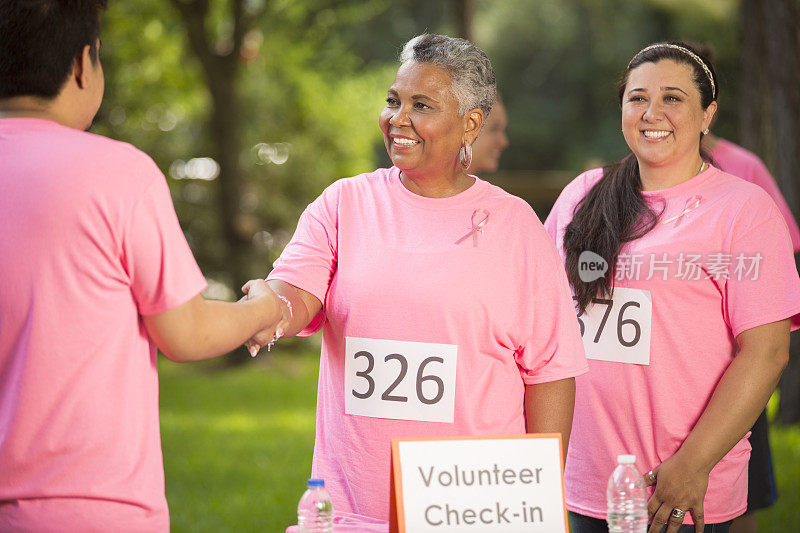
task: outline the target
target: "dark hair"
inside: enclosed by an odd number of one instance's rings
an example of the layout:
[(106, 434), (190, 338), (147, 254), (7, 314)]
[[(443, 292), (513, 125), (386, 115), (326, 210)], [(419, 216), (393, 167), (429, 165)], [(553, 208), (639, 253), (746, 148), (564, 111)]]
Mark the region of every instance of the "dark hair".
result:
[(100, 31), (100, 13), (106, 6), (106, 0), (3, 0), (0, 4), (0, 98), (19, 96), (35, 96), (51, 99), (58, 95), (74, 64), (86, 45), (90, 46), (91, 59), (96, 62), (98, 58), (97, 41)]
[[(642, 237), (656, 226), (659, 215), (648, 204), (641, 193), (641, 181), (637, 158), (631, 153), (619, 161), (603, 168), (603, 176), (577, 205), (572, 220), (566, 228), (563, 241), (567, 274), (575, 296), (577, 309), (581, 314), (595, 297), (612, 294), (617, 259), (623, 244)], [(618, 98), (621, 105), (630, 72), (642, 64), (668, 59), (691, 66), (693, 70), (693, 80), (700, 93), (703, 110), (718, 98), (718, 83), (713, 64), (697, 50), (683, 42), (665, 42), (648, 46), (633, 57), (618, 83)], [(601, 256), (608, 264), (609, 268), (605, 276), (589, 282), (583, 282), (579, 275), (579, 255), (585, 251), (591, 251)]]

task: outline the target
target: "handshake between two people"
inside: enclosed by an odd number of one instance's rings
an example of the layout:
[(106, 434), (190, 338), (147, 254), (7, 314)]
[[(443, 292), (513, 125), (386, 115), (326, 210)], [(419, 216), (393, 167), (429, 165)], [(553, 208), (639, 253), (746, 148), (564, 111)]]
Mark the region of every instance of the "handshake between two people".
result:
[(281, 310), (281, 319), (276, 323), (271, 323), (265, 328), (260, 330), (244, 343), (251, 357), (256, 357), (259, 351), (265, 346), (269, 352), (277, 340), (284, 336), (285, 332), (291, 327), (293, 316), (293, 305), (290, 299), (274, 291), (264, 279), (249, 280), (241, 289), (244, 295), (239, 302), (263, 298), (272, 298)]
[(221, 356), (244, 344), (254, 357), (263, 347), (270, 348), (278, 338), (292, 336), (301, 331), (322, 308), (321, 300), (307, 292), (283, 281), (258, 279), (247, 282), (242, 288), (245, 296), (237, 302), (208, 300), (199, 294), (187, 302), (163, 313), (141, 316), (148, 334), (165, 356), (176, 362), (197, 361)]

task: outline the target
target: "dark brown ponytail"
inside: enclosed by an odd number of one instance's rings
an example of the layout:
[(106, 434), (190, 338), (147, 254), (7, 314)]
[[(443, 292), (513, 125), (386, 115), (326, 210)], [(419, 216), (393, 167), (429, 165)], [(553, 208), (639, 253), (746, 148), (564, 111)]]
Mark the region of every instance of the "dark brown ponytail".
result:
[[(565, 231), (563, 244), (567, 274), (577, 301), (578, 312), (583, 313), (593, 297), (611, 295), (617, 257), (624, 243), (640, 238), (650, 231), (657, 223), (658, 215), (647, 204), (642, 195), (637, 161), (632, 153), (621, 160), (603, 168), (603, 176), (577, 206), (572, 220)], [(583, 282), (579, 275), (579, 257), (583, 251), (590, 251), (600, 256), (608, 263), (609, 269), (604, 276), (589, 282)]]

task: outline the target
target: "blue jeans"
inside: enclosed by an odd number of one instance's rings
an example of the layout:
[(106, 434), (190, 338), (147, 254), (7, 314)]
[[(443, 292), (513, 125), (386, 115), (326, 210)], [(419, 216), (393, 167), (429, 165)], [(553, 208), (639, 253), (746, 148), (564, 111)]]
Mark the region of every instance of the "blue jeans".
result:
[[(608, 533), (608, 526), (605, 520), (582, 515), (569, 511), (569, 520), (571, 533)], [(731, 521), (715, 524), (706, 524), (702, 533), (728, 533)], [(678, 529), (679, 533), (694, 533), (695, 529), (694, 524), (684, 524)], [(666, 531), (665, 527), (662, 531)]]

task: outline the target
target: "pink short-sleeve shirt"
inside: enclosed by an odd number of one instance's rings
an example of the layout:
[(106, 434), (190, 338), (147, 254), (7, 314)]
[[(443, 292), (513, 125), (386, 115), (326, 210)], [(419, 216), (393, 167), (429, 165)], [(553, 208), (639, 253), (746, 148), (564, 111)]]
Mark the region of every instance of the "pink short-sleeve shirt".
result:
[(189, 300), (206, 287), (178, 223), (164, 177), (150, 158), (129, 145), (39, 119), (0, 119), (0, 217), (3, 229), (0, 233), (0, 502), (0, 530), (168, 531), (169, 525), (160, 442), (156, 348), (147, 335), (140, 315), (164, 312)]
[[(623, 246), (616, 265), (613, 303), (597, 303), (599, 313), (593, 323), (583, 315), (584, 341), (590, 372), (576, 379), (576, 405), (565, 476), (568, 509), (591, 517), (606, 518), (605, 486), (619, 454), (636, 454), (639, 471), (648, 472), (675, 453), (697, 421), (737, 350), (736, 336), (749, 328), (790, 318), (792, 330), (800, 326), (800, 283), (794, 264), (791, 244), (782, 215), (767, 194), (756, 186), (712, 167), (673, 188), (644, 193), (649, 204), (660, 214), (658, 225), (643, 237)], [(706, 524), (724, 522), (745, 512), (749, 445), (745, 437), (711, 471), (704, 506)], [(602, 169), (595, 169), (578, 176), (561, 194), (544, 225), (563, 255), (563, 235), (577, 204), (602, 176)], [(599, 327), (607, 309), (607, 320)]]
[(558, 254), (535, 214), (525, 202), (478, 178), (470, 188), (454, 197), (435, 199), (414, 195), (403, 186), (397, 167), (337, 181), (306, 209), (291, 240), (269, 275), (312, 293), (323, 302), (323, 312), (306, 332), (323, 326), (313, 476), (324, 478), (336, 509), (380, 519), (389, 518), (390, 438), (525, 433), (523, 406), (525, 385), (554, 381), (584, 373), (586, 366), (568, 287)]

